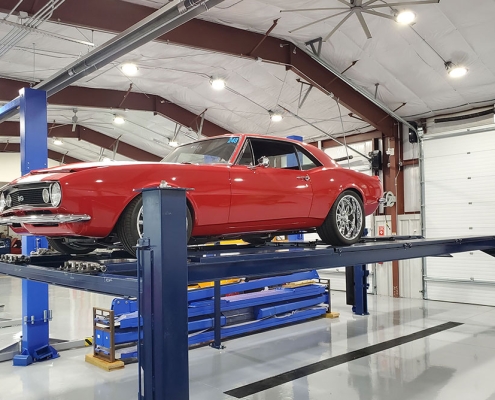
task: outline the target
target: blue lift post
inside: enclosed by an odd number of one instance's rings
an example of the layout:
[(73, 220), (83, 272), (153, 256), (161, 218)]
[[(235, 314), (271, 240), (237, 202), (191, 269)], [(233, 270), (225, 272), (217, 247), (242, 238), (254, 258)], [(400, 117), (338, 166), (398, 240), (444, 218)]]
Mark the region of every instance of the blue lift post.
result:
[[(33, 170), (47, 167), (47, 92), (28, 88), (24, 88), (20, 92), (19, 98), (9, 103), (0, 109), (0, 116), (18, 107), (20, 108), (21, 168), (22, 176)], [(22, 311), (23, 315), (22, 336), (22, 353), (14, 357), (13, 365), (26, 366), (35, 361), (58, 357), (58, 353), (49, 345), (49, 322), (51, 315), (48, 305), (48, 285), (44, 283), (22, 280)], [(22, 236), (22, 250), (24, 255), (29, 255), (31, 251), (39, 247), (47, 247), (47, 243), (45, 238)]]
[(144, 235), (140, 242), (141, 249), (138, 253), (139, 263), (142, 267), (142, 286), (140, 283), (140, 308), (143, 320), (143, 341), (139, 343), (139, 365), (144, 369), (144, 395), (140, 385), (139, 400), (189, 400), (188, 332), (188, 299), (187, 294), (188, 276), (187, 253), (186, 210), (185, 189), (165, 188), (143, 189), (144, 223)]

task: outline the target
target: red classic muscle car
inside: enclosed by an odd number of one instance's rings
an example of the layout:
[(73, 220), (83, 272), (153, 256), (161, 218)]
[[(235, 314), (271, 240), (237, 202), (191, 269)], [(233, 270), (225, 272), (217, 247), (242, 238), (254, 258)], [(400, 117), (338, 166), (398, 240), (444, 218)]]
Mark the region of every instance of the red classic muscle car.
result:
[(322, 151), (315, 147), (292, 140), (249, 134), (232, 134), (199, 141), (178, 147), (160, 163), (144, 162), (94, 162), (80, 163), (33, 171), (0, 189), (0, 224), (8, 225), (19, 234), (46, 236), (54, 249), (66, 254), (83, 254), (98, 248), (121, 246), (130, 253), (135, 254), (133, 247), (143, 232), (143, 211), (141, 194), (133, 189), (156, 187), (163, 181), (172, 186), (196, 189), (187, 193), (187, 233), (190, 244), (226, 238), (241, 238), (252, 243), (265, 241), (277, 235), (316, 230), (324, 242), (331, 245), (350, 245), (357, 242), (363, 233), (366, 215), (375, 212), (382, 194), (382, 187), (378, 178), (342, 168)]

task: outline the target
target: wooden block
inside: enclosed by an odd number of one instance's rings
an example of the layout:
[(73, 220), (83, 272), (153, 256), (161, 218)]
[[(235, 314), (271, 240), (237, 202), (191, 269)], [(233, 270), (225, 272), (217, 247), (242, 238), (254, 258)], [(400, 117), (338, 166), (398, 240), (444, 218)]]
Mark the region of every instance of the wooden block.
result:
[(94, 356), (94, 354), (87, 354), (85, 357), (85, 361), (102, 369), (107, 371), (111, 371), (124, 368), (124, 362), (120, 360), (118, 360), (112, 363), (106, 361), (101, 359)]
[(288, 288), (294, 288), (306, 286), (310, 285), (315, 284), (315, 281), (311, 280), (305, 280), (303, 281), (293, 282), (284, 284), (283, 287)]
[(338, 312), (328, 312), (325, 314), (325, 318), (329, 318), (334, 319), (339, 317), (340, 315), (340, 313)]

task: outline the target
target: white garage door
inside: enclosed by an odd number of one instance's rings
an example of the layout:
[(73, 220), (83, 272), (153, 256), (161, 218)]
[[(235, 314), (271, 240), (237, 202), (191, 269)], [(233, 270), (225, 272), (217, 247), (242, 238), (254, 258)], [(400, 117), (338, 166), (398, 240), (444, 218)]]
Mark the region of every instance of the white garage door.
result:
[[(425, 163), (426, 237), (431, 238), (451, 237), (455, 235), (470, 236), (491, 235), (495, 234), (495, 127), (492, 131), (425, 140), (424, 147)], [(489, 305), (495, 305), (495, 259), (479, 251), (468, 253), (456, 254), (451, 258), (427, 258), (425, 282), (426, 286), (426, 298), (438, 300)]]

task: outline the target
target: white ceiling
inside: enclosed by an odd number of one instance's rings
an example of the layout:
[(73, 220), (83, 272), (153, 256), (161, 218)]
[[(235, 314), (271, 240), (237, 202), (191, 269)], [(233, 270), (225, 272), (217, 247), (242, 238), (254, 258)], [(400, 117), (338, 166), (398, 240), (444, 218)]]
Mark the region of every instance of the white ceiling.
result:
[[(472, 108), (478, 105), (493, 104), (495, 89), (495, 24), (491, 21), (495, 11), (495, 0), (442, 0), (439, 4), (410, 6), (417, 15), (417, 22), (411, 27), (401, 26), (392, 21), (369, 15), (364, 15), (374, 38), (367, 39), (356, 18), (352, 17), (323, 45), (321, 57), (341, 72), (357, 60), (357, 64), (346, 72), (346, 76), (373, 94), (378, 83), (378, 99), (393, 109), (407, 103), (398, 112), (400, 116), (415, 118)], [(295, 74), (280, 66), (154, 42), (142, 47), (77, 83), (85, 87), (127, 90), (132, 81), (134, 91), (159, 95), (197, 114), (206, 110), (207, 119), (233, 132), (250, 132), (284, 136), (298, 134), (309, 140), (326, 136), (313, 127), (287, 114), (281, 123), (270, 123), (268, 111), (283, 106), (330, 134), (355, 133), (371, 129), (367, 124), (346, 115), (350, 112), (342, 107), (341, 114), (335, 101), (318, 90), (313, 90), (302, 108), (298, 110), (300, 87)], [(280, 18), (272, 35), (290, 40), (302, 47), (306, 41), (328, 34), (341, 19), (331, 19), (293, 33), (288, 31), (331, 14), (323, 11), (313, 12), (279, 13), (289, 2), (291, 8), (341, 7), (342, 3), (334, 0), (227, 0), (200, 17), (211, 21), (263, 33), (272, 25), (274, 19)], [(87, 46), (37, 34), (30, 34), (0, 59), (0, 75), (17, 79), (44, 80), (91, 49)], [(79, 109), (80, 124), (160, 156), (166, 155), (170, 150), (167, 139), (173, 136), (175, 124), (165, 118), (142, 112), (128, 111), (124, 112), (127, 123), (120, 127), (111, 123), (116, 110)], [(44, 22), (41, 29), (77, 39), (94, 41), (99, 46), (113, 35)], [(63, 146), (53, 149), (86, 160), (98, 159), (101, 150), (82, 141), (66, 140)], [(464, 79), (452, 80), (445, 71), (442, 59), (467, 66), (469, 73)], [(49, 122), (68, 123), (73, 114), (70, 108), (54, 107), (49, 108)], [(133, 61), (139, 65), (139, 75), (131, 78), (125, 76), (118, 66), (124, 61)], [(226, 78), (229, 91), (215, 92), (209, 84), (209, 76), (220, 76)], [(168, 1), (133, 1), (157, 8)], [(185, 142), (197, 137), (194, 132), (186, 132), (187, 136), (181, 134), (178, 141)], [(10, 27), (0, 24), (0, 38), (9, 32)], [(378, 10), (387, 13), (387, 7)], [(16, 23), (17, 17), (10, 17)]]

